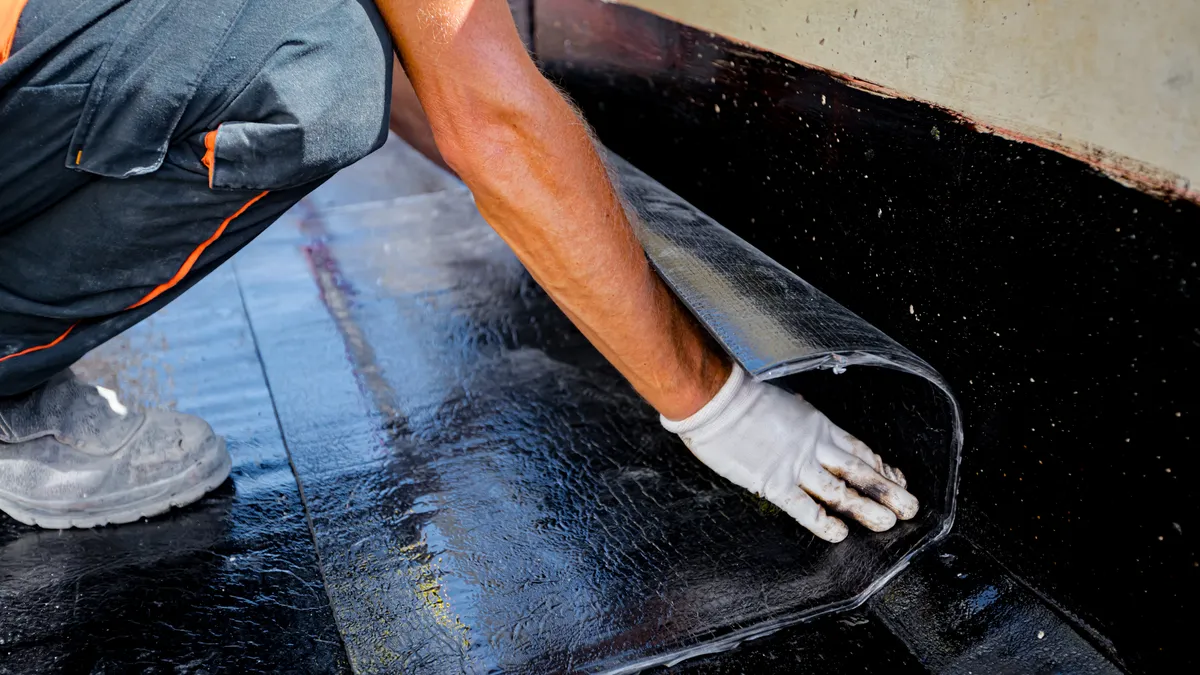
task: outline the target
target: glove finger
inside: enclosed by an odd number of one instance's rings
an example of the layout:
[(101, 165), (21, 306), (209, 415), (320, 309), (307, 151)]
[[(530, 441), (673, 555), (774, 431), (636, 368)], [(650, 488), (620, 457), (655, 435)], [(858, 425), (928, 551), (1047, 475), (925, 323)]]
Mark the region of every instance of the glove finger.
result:
[(829, 451), (818, 451), (818, 461), (828, 472), (844, 481), (869, 499), (888, 508), (900, 519), (908, 520), (914, 517), (919, 509), (918, 500), (902, 486), (877, 473), (872, 467), (854, 455), (830, 448)]
[(848, 528), (842, 520), (829, 514), (805, 492), (798, 488), (793, 488), (785, 494), (770, 499), (770, 501), (783, 510), (800, 524), (818, 537), (832, 543), (837, 543), (845, 539), (848, 534)]
[(877, 472), (882, 472), (885, 465), (880, 456), (874, 452), (862, 440), (836, 426), (832, 435), (837, 446), (846, 452), (860, 459)]
[(859, 494), (840, 479), (820, 467), (807, 471), (802, 478), (801, 489), (838, 512), (849, 515), (865, 527), (873, 531), (885, 531), (895, 525), (896, 517), (893, 512), (881, 505)]
[(901, 471), (883, 462), (881, 456), (870, 449), (863, 441), (839, 428), (834, 435), (836, 444), (843, 450), (861, 460), (872, 468), (875, 472), (880, 474), (889, 480), (903, 487), (907, 487), (906, 479)]

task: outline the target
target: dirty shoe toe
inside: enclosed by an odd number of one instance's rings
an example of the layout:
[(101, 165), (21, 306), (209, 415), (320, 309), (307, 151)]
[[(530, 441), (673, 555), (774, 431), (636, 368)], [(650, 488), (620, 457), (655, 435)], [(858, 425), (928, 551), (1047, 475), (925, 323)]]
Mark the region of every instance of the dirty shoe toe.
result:
[(123, 523), (158, 514), (195, 501), (224, 481), (232, 466), (224, 443), (202, 419), (175, 412), (155, 410), (137, 411), (122, 404), (113, 391), (80, 383), (70, 371), (64, 371), (40, 388), (18, 397), (0, 399), (0, 509), (21, 522), (53, 529)]

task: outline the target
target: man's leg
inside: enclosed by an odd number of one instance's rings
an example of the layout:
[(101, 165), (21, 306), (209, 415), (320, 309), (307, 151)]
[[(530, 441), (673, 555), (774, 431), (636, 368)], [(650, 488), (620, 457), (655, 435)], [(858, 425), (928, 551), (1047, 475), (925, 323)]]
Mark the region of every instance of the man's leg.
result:
[(9, 291), (0, 301), (0, 396), (12, 396), (31, 390), (100, 345), (164, 307), (248, 243), (320, 182), (283, 190), (209, 190), (204, 177), (167, 163), (153, 174), (127, 179), (102, 179), (89, 182), (30, 223), (0, 236), (0, 286)]
[[(309, 186), (277, 192), (211, 191), (194, 176), (167, 165), (152, 175), (126, 180), (102, 179), (86, 185), (31, 224), (0, 238), (0, 282), (28, 289), (24, 292), (43, 303), (58, 302), (73, 315), (56, 317), (0, 312), (0, 334), (24, 348), (1, 358), (0, 369), (6, 397), (0, 398), (0, 509), (22, 522), (50, 528), (83, 527), (134, 521), (194, 501), (224, 481), (232, 465), (223, 441), (201, 419), (171, 411), (143, 410), (124, 404), (116, 393), (79, 382), (68, 368), (78, 357), (167, 304), (254, 237), (309, 190)], [(55, 270), (78, 270), (65, 275)]]
[[(182, 112), (160, 167), (131, 177), (85, 176), (62, 165), (33, 167), (41, 178), (59, 176), (70, 187), (49, 204), (22, 204), (21, 218), (0, 219), (0, 509), (24, 522), (53, 528), (127, 522), (196, 500), (228, 475), (230, 460), (222, 442), (203, 421), (177, 413), (131, 410), (112, 392), (78, 382), (67, 368), (79, 357), (161, 308), (235, 253), (328, 176), (376, 148), (385, 140), (391, 46), (370, 0), (273, 0), (247, 4)], [(51, 80), (32, 93), (0, 89), (0, 111), (14, 95), (33, 100), (57, 84)], [(172, 40), (156, 25), (154, 39)], [(109, 151), (92, 144), (79, 152)]]

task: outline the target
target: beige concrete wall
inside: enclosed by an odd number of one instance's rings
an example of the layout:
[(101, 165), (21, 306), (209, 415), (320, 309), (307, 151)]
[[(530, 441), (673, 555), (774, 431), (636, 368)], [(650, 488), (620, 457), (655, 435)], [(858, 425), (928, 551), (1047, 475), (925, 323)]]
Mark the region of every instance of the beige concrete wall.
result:
[(1200, 0), (616, 0), (804, 62), (954, 110), (998, 133), (1053, 146), (1090, 160), (1113, 175), (1147, 187), (1182, 190), (1194, 197), (1200, 185)]

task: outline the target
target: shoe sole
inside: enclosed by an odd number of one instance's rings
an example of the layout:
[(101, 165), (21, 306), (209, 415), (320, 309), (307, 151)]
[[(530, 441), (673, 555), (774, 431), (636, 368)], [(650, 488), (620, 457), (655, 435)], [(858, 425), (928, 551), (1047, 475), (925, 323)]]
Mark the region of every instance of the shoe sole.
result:
[(158, 483), (140, 488), (141, 492), (153, 492), (130, 503), (118, 504), (108, 508), (90, 510), (85, 507), (75, 508), (65, 507), (61, 504), (40, 504), (23, 500), (15, 501), (0, 494), (0, 510), (22, 523), (47, 529), (89, 528), (128, 523), (162, 514), (171, 509), (192, 504), (223, 483), (230, 474), (232, 463), (223, 438), (216, 437), (216, 464), (211, 452), (183, 472)]

